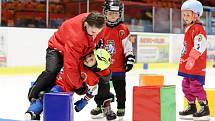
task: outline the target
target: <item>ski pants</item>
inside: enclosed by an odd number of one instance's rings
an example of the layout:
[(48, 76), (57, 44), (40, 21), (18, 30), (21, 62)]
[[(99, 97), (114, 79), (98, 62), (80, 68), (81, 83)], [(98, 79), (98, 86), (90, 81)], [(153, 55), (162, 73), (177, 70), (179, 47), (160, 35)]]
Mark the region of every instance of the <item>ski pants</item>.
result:
[(46, 67), (44, 71), (39, 75), (37, 79), (33, 85), (29, 90), (28, 95), (28, 99), (31, 101), (32, 98), (36, 99), (39, 98), (39, 93), (42, 91), (46, 91), (44, 92), (50, 91), (50, 90), (55, 84), (56, 77), (57, 75), (60, 71), (63, 66), (63, 56), (57, 51), (53, 49), (49, 48), (47, 48), (46, 51)]
[(199, 101), (205, 101), (206, 99), (206, 93), (203, 87), (199, 81), (191, 78), (183, 78), (182, 83), (182, 89), (186, 99), (190, 102), (192, 102), (196, 100), (197, 99)]
[(101, 81), (99, 81), (98, 88), (98, 93), (99, 94), (95, 95), (94, 99), (95, 103), (96, 101), (97, 107), (102, 107), (104, 102), (108, 100), (111, 100), (112, 103), (114, 100), (114, 96), (110, 91), (110, 86), (108, 81), (108, 83), (104, 83)]

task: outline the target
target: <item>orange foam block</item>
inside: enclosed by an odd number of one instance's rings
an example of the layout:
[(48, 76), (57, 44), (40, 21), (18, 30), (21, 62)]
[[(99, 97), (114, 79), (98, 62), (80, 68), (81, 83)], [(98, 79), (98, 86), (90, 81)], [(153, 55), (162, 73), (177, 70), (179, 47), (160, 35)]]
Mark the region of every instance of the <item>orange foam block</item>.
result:
[(163, 75), (153, 74), (140, 74), (139, 77), (139, 86), (158, 86), (156, 85), (160, 86), (158, 85), (164, 85), (164, 76)]

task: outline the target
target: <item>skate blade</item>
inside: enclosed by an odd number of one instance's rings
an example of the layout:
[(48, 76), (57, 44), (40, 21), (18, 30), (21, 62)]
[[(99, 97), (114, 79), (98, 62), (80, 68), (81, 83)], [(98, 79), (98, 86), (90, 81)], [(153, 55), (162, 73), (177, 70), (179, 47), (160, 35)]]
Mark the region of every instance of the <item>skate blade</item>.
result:
[(99, 114), (97, 115), (91, 115), (91, 118), (94, 119), (100, 119), (105, 117), (104, 114)]
[(44, 116), (43, 118), (43, 113), (41, 113), (40, 116), (40, 120), (43, 121), (45, 120), (43, 120)]
[(183, 116), (179, 115), (179, 118), (183, 120), (193, 120), (193, 115), (191, 114), (192, 115)]
[(107, 119), (107, 118), (106, 116), (106, 121), (118, 121), (118, 117), (114, 117), (113, 119)]
[(118, 121), (123, 121), (124, 116), (118, 116), (117, 120), (118, 118)]
[(106, 121), (117, 121), (117, 118), (115, 119), (110, 120), (106, 119)]
[(30, 113), (25, 113), (25, 117), (24, 115), (25, 120), (27, 120), (27, 121), (32, 119), (32, 117)]
[(203, 116), (201, 117), (194, 117), (194, 121), (210, 121), (210, 116)]

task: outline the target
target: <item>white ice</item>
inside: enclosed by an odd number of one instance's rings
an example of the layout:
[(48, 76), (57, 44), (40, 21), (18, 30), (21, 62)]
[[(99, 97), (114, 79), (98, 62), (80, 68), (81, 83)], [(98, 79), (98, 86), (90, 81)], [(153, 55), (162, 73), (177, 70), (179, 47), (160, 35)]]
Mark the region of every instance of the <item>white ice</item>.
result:
[[(38, 75), (36, 74), (34, 75), (19, 75), (15, 76), (15, 75), (11, 76), (5, 75), (0, 75), (0, 118), (7, 119), (24, 120), (24, 113), (29, 105), (29, 103), (27, 99), (27, 93), (32, 81), (35, 81)], [(177, 75), (177, 70), (170, 70), (160, 69), (158, 70), (135, 70), (128, 73), (127, 74), (126, 80), (127, 84), (126, 89), (127, 93), (126, 110), (126, 114), (124, 118), (124, 121), (132, 121), (132, 94), (133, 86), (138, 86), (139, 82), (139, 74), (141, 73), (160, 74), (164, 75), (165, 81), (164, 83), (167, 85), (176, 85), (176, 113), (183, 108), (183, 94), (181, 90), (181, 82), (182, 78), (178, 76)], [(90, 118), (90, 110), (96, 107), (96, 106), (93, 100), (92, 99), (89, 103), (82, 111), (78, 113), (74, 112), (74, 121), (105, 121), (105, 118), (96, 120), (94, 118), (94, 120)], [(215, 69), (208, 69), (207, 72), (206, 79), (206, 83), (205, 87), (208, 88), (215, 88), (215, 80), (214, 82), (215, 74)], [(116, 111), (116, 103), (113, 103), (112, 106), (113, 110)], [(74, 96), (74, 101), (80, 99), (81, 97), (77, 96)], [(215, 121), (215, 118), (211, 118), (211, 121)], [(177, 117), (177, 121), (182, 121), (178, 118), (178, 114)], [(114, 93), (113, 89), (112, 90)]]

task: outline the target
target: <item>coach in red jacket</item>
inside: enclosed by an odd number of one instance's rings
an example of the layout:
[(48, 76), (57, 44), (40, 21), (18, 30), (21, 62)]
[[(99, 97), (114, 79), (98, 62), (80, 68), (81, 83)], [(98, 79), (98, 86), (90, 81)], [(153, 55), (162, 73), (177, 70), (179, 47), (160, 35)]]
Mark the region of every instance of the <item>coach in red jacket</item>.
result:
[(105, 18), (102, 14), (95, 12), (91, 13), (84, 13), (65, 21), (57, 31), (53, 35), (50, 39), (48, 43), (48, 47), (46, 51), (46, 69), (39, 76), (34, 84), (29, 90), (28, 97), (31, 102), (33, 99), (38, 98), (40, 94), (39, 93), (43, 91), (47, 91), (51, 89), (54, 84), (57, 75), (60, 71), (64, 65), (65, 81), (70, 87), (74, 87), (76, 93), (81, 94), (85, 90), (85, 86), (82, 85), (79, 67), (80, 62), (83, 58), (86, 55), (94, 49), (97, 42), (94, 42), (94, 39), (97, 35), (102, 29), (105, 24)]

